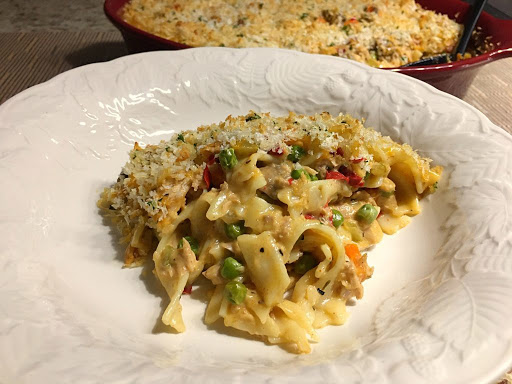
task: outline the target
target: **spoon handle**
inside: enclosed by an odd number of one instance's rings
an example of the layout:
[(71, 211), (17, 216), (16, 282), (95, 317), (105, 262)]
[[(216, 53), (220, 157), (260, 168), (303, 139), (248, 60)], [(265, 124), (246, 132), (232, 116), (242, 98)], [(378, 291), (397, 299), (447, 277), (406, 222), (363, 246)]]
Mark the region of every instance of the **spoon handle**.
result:
[(458, 53), (462, 55), (465, 53), (468, 43), (481, 13), (484, 7), (488, 0), (476, 0), (470, 10), (471, 14), (466, 19), (464, 25), (464, 31), (455, 52), (455, 57)]

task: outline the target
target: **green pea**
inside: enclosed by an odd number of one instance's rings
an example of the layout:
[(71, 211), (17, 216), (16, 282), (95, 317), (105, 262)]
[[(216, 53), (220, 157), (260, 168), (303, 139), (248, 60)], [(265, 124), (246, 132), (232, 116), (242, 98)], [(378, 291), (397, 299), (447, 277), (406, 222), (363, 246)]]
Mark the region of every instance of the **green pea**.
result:
[(178, 244), (178, 248), (183, 248), (183, 239), (186, 239), (189, 244), (191, 249), (194, 253), (196, 255), (198, 255), (199, 251), (199, 245), (197, 240), (190, 236), (186, 236), (181, 239), (180, 239)]
[(377, 217), (378, 216), (378, 212), (376, 208), (373, 205), (369, 204), (365, 204), (357, 211), (356, 216), (357, 219), (365, 222), (368, 224), (372, 223)]
[(230, 280), (235, 278), (237, 277), (242, 273), (244, 268), (242, 264), (240, 263), (235, 259), (231, 257), (228, 257), (224, 260), (223, 265), (221, 271), (221, 275), (225, 278)]
[(170, 245), (166, 245), (164, 249), (162, 250), (161, 255), (162, 264), (166, 267), (170, 267), (174, 262), (175, 257), (174, 253), (174, 249)]
[(315, 175), (311, 175), (303, 169), (295, 169), (290, 174), (292, 178), (296, 180), (300, 178), (302, 174), (304, 174), (308, 180), (318, 180), (318, 177)]
[(233, 148), (223, 149), (219, 154), (219, 158), (222, 168), (227, 169), (232, 169), (238, 162), (236, 155)]
[(387, 198), (392, 197), (390, 196), (394, 195), (394, 191), (381, 191), (380, 194), (382, 197)]
[(310, 179), (311, 181), (311, 175), (302, 169), (296, 169), (291, 172), (291, 177), (296, 180), (300, 178), (303, 173), (309, 181)]
[(300, 178), (302, 173), (302, 170), (298, 169), (296, 169), (291, 172), (291, 177), (296, 180)]
[(332, 222), (335, 228), (336, 228), (340, 227), (343, 223), (344, 222), (344, 218), (340, 211), (336, 210), (337, 209), (332, 209)]
[(239, 305), (244, 301), (247, 293), (247, 287), (243, 283), (236, 281), (231, 281), (226, 284), (224, 292), (227, 298), (230, 302), (234, 304)]
[(303, 157), (306, 153), (306, 151), (300, 146), (296, 145), (292, 145), (290, 152), (287, 157), (287, 159), (295, 163), (299, 161), (301, 157)]
[(245, 120), (247, 122), (254, 120), (261, 119), (261, 115), (260, 117), (259, 115), (255, 113), (252, 115), (247, 117)]
[(226, 224), (225, 227), (225, 232), (228, 237), (233, 240), (244, 233), (245, 232), (245, 228), (242, 221), (238, 223), (230, 224)]
[(316, 266), (318, 263), (317, 259), (311, 254), (309, 253), (304, 253), (294, 264), (294, 270), (296, 274), (302, 275), (304, 274)]

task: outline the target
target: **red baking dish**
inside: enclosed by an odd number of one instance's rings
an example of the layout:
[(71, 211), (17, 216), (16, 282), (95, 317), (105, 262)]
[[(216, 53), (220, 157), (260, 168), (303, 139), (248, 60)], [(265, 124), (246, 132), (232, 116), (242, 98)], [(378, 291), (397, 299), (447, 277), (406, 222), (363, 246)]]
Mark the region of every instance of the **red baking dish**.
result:
[[(388, 68), (384, 69), (406, 74), (429, 83), (439, 89), (460, 97), (464, 96), (480, 66), (495, 60), (507, 57), (512, 57), (512, 20), (502, 20), (483, 12), (477, 25), (481, 28), (484, 36), (490, 36), (496, 48), (484, 54), (472, 58), (450, 63), (437, 65), (402, 68)], [(104, 9), (106, 15), (122, 34), (128, 49), (132, 53), (156, 50), (173, 50), (190, 48), (190, 46), (162, 38), (139, 29), (123, 21), (120, 15), (123, 7), (129, 0), (105, 0)], [(468, 4), (460, 0), (415, 0), (425, 8), (447, 15), (461, 24), (469, 8)]]

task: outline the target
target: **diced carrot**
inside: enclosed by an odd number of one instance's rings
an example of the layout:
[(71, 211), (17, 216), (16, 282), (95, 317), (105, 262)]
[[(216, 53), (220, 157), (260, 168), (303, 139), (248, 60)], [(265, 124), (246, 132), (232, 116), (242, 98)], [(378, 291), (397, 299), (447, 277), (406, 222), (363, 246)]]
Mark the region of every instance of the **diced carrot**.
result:
[(345, 21), (344, 26), (346, 26), (352, 24), (358, 23), (358, 20), (355, 18), (350, 18), (349, 20)]
[(358, 246), (355, 244), (347, 244), (345, 247), (345, 252), (347, 255), (354, 263), (359, 260), (359, 259), (361, 255)]
[(345, 252), (347, 256), (353, 263), (354, 264), (356, 273), (360, 280), (362, 281), (367, 277), (366, 274), (365, 269), (362, 262), (361, 261), (361, 257), (362, 257), (358, 247), (356, 244), (347, 244), (345, 247)]

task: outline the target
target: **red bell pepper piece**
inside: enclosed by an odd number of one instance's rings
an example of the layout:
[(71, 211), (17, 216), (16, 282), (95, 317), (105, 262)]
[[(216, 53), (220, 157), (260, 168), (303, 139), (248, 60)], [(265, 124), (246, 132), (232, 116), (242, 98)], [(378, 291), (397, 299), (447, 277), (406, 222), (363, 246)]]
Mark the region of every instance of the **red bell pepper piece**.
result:
[(206, 184), (207, 190), (210, 190), (211, 184), (211, 174), (209, 169), (208, 166), (206, 166), (203, 172), (203, 178)]
[(212, 165), (215, 161), (215, 154), (211, 154), (207, 160), (207, 165)]
[(364, 184), (364, 183), (363, 179), (359, 176), (355, 174), (349, 176), (349, 185), (354, 186), (363, 186)]
[(361, 177), (356, 174), (351, 170), (344, 166), (340, 168), (340, 172), (347, 177), (349, 185), (353, 186), (357, 186), (360, 187), (364, 185), (364, 181)]
[(183, 291), (183, 294), (191, 294), (192, 290), (192, 286), (191, 285), (187, 285), (187, 287), (186, 285)]
[(328, 171), (326, 174), (325, 179), (329, 179), (340, 180), (349, 181), (349, 178), (343, 174), (337, 171)]
[(268, 155), (269, 154), (273, 156), (280, 156), (284, 154), (284, 150), (282, 148), (278, 147), (273, 149), (272, 149), (268, 151)]

